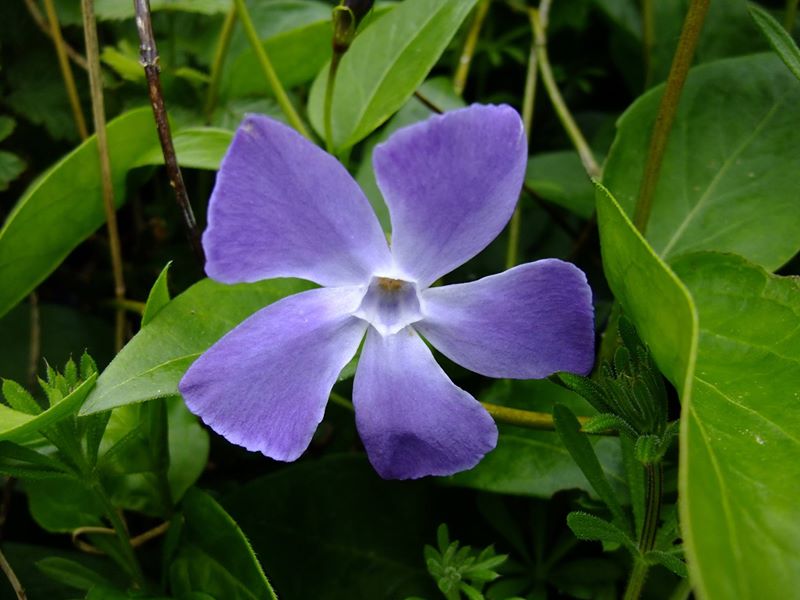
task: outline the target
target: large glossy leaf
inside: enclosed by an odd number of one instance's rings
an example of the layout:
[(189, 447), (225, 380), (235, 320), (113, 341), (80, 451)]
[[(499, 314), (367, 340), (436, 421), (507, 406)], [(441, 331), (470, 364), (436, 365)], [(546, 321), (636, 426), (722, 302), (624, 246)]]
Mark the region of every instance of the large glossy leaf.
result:
[(176, 395), (178, 382), (189, 365), (203, 352), (229, 330), (254, 312), (283, 297), (310, 288), (311, 284), (299, 280), (285, 279), (268, 280), (253, 284), (225, 285), (205, 278), (165, 306), (122, 350), (98, 379), (97, 386), (81, 410), (84, 414), (151, 399)]
[(193, 488), (186, 496), (182, 504), (183, 525), (178, 553), (170, 568), (171, 590), (182, 597), (193, 592), (202, 592), (216, 598), (223, 598), (231, 600), (278, 600), (276, 595), (247, 539), (237, 524), (216, 501), (206, 494)]
[[(406, 0), (389, 14), (381, 18), (357, 37), (341, 62), (337, 76), (332, 106), (332, 120), (334, 145), (339, 151), (348, 148), (368, 135), (401, 107), (423, 81), (449, 43), (477, 0)], [(323, 101), (328, 69), (324, 67), (313, 84), (309, 103), (309, 117), (317, 132), (323, 132)]]
[[(591, 491), (591, 487), (573, 460), (555, 432), (538, 431), (507, 425), (499, 425), (500, 435), (497, 446), (473, 469), (456, 475), (451, 479), (455, 484), (490, 491), (547, 498), (559, 491), (574, 488)], [(497, 381), (482, 399), (487, 402), (524, 409), (551, 413), (554, 404), (564, 404), (580, 415), (596, 414), (594, 410), (576, 394), (546, 380), (510, 381)], [(624, 490), (624, 478), (618, 439), (596, 436), (593, 440), (594, 448), (600, 459), (606, 476), (618, 491)]]
[(282, 600), (306, 600), (312, 598), (331, 600), (373, 599), (402, 600), (413, 594), (434, 598), (435, 588), (425, 570), (422, 551), (424, 544), (432, 542), (439, 519), (444, 518), (428, 481), (402, 482), (380, 480), (363, 455), (338, 455), (296, 464), (250, 482), (222, 499), (222, 504), (247, 535)]
[[(647, 231), (647, 239), (658, 254), (667, 259), (692, 251), (715, 250), (737, 253), (771, 270), (780, 266), (800, 249), (800, 213), (797, 209), (797, 189), (796, 174), (800, 168), (800, 127), (800, 85), (776, 56), (765, 54), (720, 61), (697, 67), (691, 71), (682, 95), (675, 124), (670, 134)], [(637, 100), (618, 122), (619, 129), (605, 168), (604, 183), (628, 213), (632, 214), (647, 153), (648, 142), (663, 87), (658, 87)]]
[(649, 345), (658, 366), (678, 390), (683, 399), (691, 393), (691, 378), (694, 366), (697, 341), (697, 317), (691, 296), (683, 284), (641, 236), (613, 196), (602, 185), (597, 185), (596, 206), (604, 271), (610, 287), (625, 313), (634, 323), (641, 338)]
[(700, 334), (692, 400), (684, 399), (681, 453), (680, 501), (682, 530), (694, 585), (701, 597), (719, 599), (787, 598), (800, 589), (800, 420), (800, 282), (795, 278), (774, 276), (736, 256), (702, 252), (676, 261), (673, 267), (692, 292), (699, 312)]
[[(0, 231), (0, 316), (4, 314), (47, 277), (74, 248), (105, 222), (96, 141), (91, 137), (40, 177), (19, 200)], [(125, 201), (124, 186), (126, 173), (133, 167), (163, 162), (155, 131), (151, 109), (147, 107), (127, 112), (108, 124), (108, 134), (116, 203), (118, 207)], [(198, 128), (176, 133), (176, 145), (179, 158), (185, 166), (216, 169), (231, 136), (223, 130)]]

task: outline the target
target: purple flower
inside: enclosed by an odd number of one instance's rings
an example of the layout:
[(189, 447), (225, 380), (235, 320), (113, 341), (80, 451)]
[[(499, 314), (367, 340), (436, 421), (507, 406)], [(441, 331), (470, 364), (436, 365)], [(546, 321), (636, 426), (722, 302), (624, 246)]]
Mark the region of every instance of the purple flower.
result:
[(354, 382), (353, 396), (358, 430), (373, 466), (382, 477), (401, 479), (450, 474), (472, 467), (496, 445), (497, 429), (491, 417), (472, 396), (455, 385), (439, 366), (421, 336), (451, 360), (477, 373), (492, 377), (541, 378), (561, 369), (585, 374), (593, 363), (593, 314), (590, 289), (581, 270), (555, 258), (534, 262), (470, 283), (430, 288), (434, 281), (476, 255), (500, 233), (514, 210), (524, 175), (527, 153), (521, 118), (510, 106), (472, 106), (402, 129), (373, 151), (377, 181), (389, 208), (393, 230), (390, 248), (366, 197), (339, 162), (289, 128), (264, 116), (249, 116), (240, 127), (222, 163), (210, 204), (208, 226), (203, 237), (209, 277), (228, 284), (278, 277), (299, 277), (325, 286), (282, 299), (257, 312), (217, 342), (190, 367), (179, 386), (189, 408), (228, 440), (278, 460), (293, 461), (305, 451), (322, 417), (333, 384), (366, 335)]

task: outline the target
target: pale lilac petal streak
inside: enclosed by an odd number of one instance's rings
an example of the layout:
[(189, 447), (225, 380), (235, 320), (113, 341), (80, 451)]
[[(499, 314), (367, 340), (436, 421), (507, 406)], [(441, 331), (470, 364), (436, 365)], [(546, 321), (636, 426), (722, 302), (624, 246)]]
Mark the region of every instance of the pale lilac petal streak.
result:
[(391, 261), (385, 236), (367, 199), (349, 174), (339, 162), (292, 129), (270, 118), (251, 115), (244, 120), (223, 160), (210, 201), (207, 228), (202, 238), (207, 260), (206, 273), (212, 278), (225, 283), (250, 282), (273, 277), (298, 277), (326, 285), (347, 285), (364, 283), (375, 270), (384, 269)]
[(475, 256), (499, 234), (512, 215), (523, 181), (527, 152), (522, 122), (517, 112), (507, 106), (474, 106), (446, 113), (401, 130), (375, 149), (373, 159), (377, 182), (390, 211), (392, 226), (392, 253), (401, 270), (414, 278), (423, 287)]
[(370, 327), (355, 375), (353, 395), (358, 430), (372, 464), (381, 477), (388, 479), (412, 479), (430, 475), (447, 475), (473, 467), (497, 444), (497, 429), (491, 417), (471, 395), (454, 385), (435, 361), (430, 351), (412, 328), (408, 327), (395, 334), (383, 337)]
[(285, 298), (259, 311), (228, 333), (193, 363), (178, 386), (188, 407), (215, 431), (234, 443), (278, 460), (289, 461), (297, 459), (307, 447), (322, 417), (331, 389), (341, 370), (355, 354), (367, 326), (365, 322), (349, 315), (357, 306), (363, 291), (356, 288), (319, 288)]
[(487, 277), (474, 282), (427, 289), (422, 294), (424, 319), (414, 325), (431, 344), (454, 362), (483, 375), (499, 378), (543, 378), (557, 371), (569, 371), (584, 374), (590, 371), (594, 358), (594, 336), (592, 294), (583, 272), (572, 264), (555, 259), (547, 259), (515, 267), (503, 273)]

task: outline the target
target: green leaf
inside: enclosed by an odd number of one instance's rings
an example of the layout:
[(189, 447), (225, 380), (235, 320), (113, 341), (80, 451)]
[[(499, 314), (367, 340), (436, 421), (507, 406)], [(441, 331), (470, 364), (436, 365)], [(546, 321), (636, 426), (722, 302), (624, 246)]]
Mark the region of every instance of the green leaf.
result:
[(208, 495), (196, 489), (192, 489), (183, 500), (182, 509), (185, 520), (182, 543), (171, 569), (172, 590), (182, 595), (193, 592), (204, 592), (214, 597), (235, 600), (277, 600), (277, 597), (247, 539), (237, 524), (220, 505)]
[[(546, 498), (562, 490), (578, 488), (593, 494), (591, 486), (573, 460), (555, 432), (540, 431), (500, 424), (498, 428), (500, 432), (497, 447), (472, 469), (455, 475), (448, 480), (455, 484), (493, 492)], [(550, 413), (555, 402), (565, 404), (581, 415), (595, 414), (593, 410), (577, 395), (546, 380), (510, 381), (497, 381), (480, 399), (495, 404)], [(605, 474), (619, 493), (623, 493), (624, 485), (620, 453), (617, 441), (607, 437), (593, 436), (591, 443), (599, 457)]]
[(576, 152), (572, 151), (560, 151), (537, 154), (528, 159), (525, 181), (536, 193), (546, 200), (558, 205), (583, 218), (588, 218), (594, 213), (594, 190), (591, 182)]
[[(800, 249), (800, 213), (797, 209), (796, 174), (800, 169), (800, 127), (800, 85), (772, 53), (719, 61), (695, 68), (689, 74), (666, 149), (647, 231), (647, 239), (660, 256), (670, 259), (691, 251), (714, 250), (737, 253), (771, 270), (781, 266)], [(604, 170), (604, 183), (628, 213), (632, 214), (646, 158), (650, 134), (663, 90), (663, 85), (640, 97), (619, 120), (617, 135)]]
[[(341, 600), (391, 598), (403, 598), (413, 594), (434, 598), (435, 587), (425, 570), (422, 551), (425, 541), (429, 541), (442, 513), (450, 514), (453, 505), (439, 507), (435, 502), (436, 487), (425, 481), (386, 481), (379, 478), (364, 456), (348, 454), (297, 463), (245, 484), (221, 500), (223, 505), (245, 532), (282, 598)], [(313, 576), (298, 577), (298, 565), (313, 565)]]
[(274, 279), (253, 284), (225, 285), (205, 278), (171, 301), (123, 349), (100, 376), (97, 387), (89, 397), (81, 413), (88, 414), (131, 403), (179, 394), (177, 386), (184, 372), (194, 360), (223, 335), (247, 317), (267, 305), (284, 297), (311, 288), (312, 284), (294, 279)]
[[(36, 180), (19, 200), (0, 230), (0, 315), (4, 314), (47, 277), (74, 248), (105, 222), (96, 141), (92, 136)], [(108, 135), (116, 204), (120, 206), (125, 201), (124, 184), (127, 172), (137, 166), (163, 164), (163, 159), (156, 135), (151, 108), (147, 107), (126, 112), (108, 124)], [(231, 132), (206, 128), (195, 128), (175, 133), (177, 156), (184, 166), (216, 169), (231, 139)]]
[(8, 189), (10, 182), (14, 180), (26, 170), (26, 163), (15, 154), (5, 151), (0, 151), (0, 192)]
[(142, 317), (141, 327), (144, 327), (155, 317), (157, 313), (169, 303), (170, 299), (170, 295), (168, 287), (168, 273), (172, 260), (166, 264), (153, 285), (148, 295)]
[(14, 130), (16, 125), (15, 119), (5, 115), (0, 115), (0, 141), (2, 141), (9, 137)]
[(783, 26), (779, 23), (764, 9), (754, 3), (748, 3), (748, 9), (751, 16), (756, 24), (767, 39), (770, 45), (784, 63), (795, 76), (800, 80), (800, 50), (795, 42)]
[(96, 374), (79, 386), (59, 402), (40, 414), (33, 415), (17, 411), (0, 404), (0, 440), (20, 441), (34, 436), (38, 431), (76, 413), (91, 391), (97, 379)]
[(45, 558), (36, 562), (36, 567), (46, 576), (71, 588), (84, 590), (88, 590), (97, 585), (111, 585), (107, 578), (88, 567), (82, 564), (70, 559), (55, 556)]
[[(151, 10), (155, 12), (160, 10), (194, 12), (208, 15), (226, 12), (230, 6), (230, 0), (150, 0)], [(135, 15), (133, 5), (134, 4), (117, 0), (96, 0), (95, 12), (98, 20), (118, 20), (131, 18)]]
[[(48, 275), (78, 243), (90, 235), (105, 221), (96, 142), (94, 135), (42, 175), (28, 189), (11, 212), (0, 232), (0, 315), (4, 314)], [(124, 176), (141, 152), (157, 143), (150, 107), (127, 113), (108, 123), (108, 136), (116, 203), (121, 204), (124, 198)]]
[(5, 379), (2, 385), (2, 394), (11, 408), (17, 411), (32, 415), (37, 415), (42, 412), (42, 408), (36, 401), (31, 394), (15, 381)]
[(647, 552), (644, 556), (645, 560), (650, 564), (659, 564), (665, 567), (680, 577), (688, 577), (688, 572), (686, 564), (682, 559), (674, 553), (655, 550)]
[[(357, 36), (349, 50), (342, 59), (337, 75), (332, 106), (333, 139), (335, 148), (340, 151), (351, 147), (383, 123), (402, 106), (424, 80), (451, 40), (477, 0), (406, 0)], [(328, 71), (327, 65), (321, 70), (312, 87), (308, 110), (310, 120), (319, 133), (323, 130), (323, 107)]]
[(611, 542), (619, 544), (625, 547), (634, 555), (638, 555), (639, 552), (635, 543), (626, 533), (614, 524), (587, 513), (583, 512), (572, 512), (567, 517), (567, 524), (578, 539), (596, 541)]
[(586, 434), (580, 431), (580, 423), (571, 411), (563, 405), (555, 405), (553, 413), (555, 428), (572, 457), (597, 494), (609, 508), (615, 520), (622, 524), (627, 523), (627, 518), (623, 512), (619, 501), (608, 481)]
[(598, 183), (596, 197), (599, 234), (605, 275), (615, 297), (635, 326), (642, 340), (647, 343), (659, 368), (674, 385), (684, 400), (691, 393), (691, 378), (696, 354), (697, 318), (693, 302), (688, 290), (641, 236), (609, 191)]
[(701, 253), (676, 261), (675, 268), (695, 297), (700, 319), (700, 337), (693, 395), (690, 402), (684, 399), (681, 438), (680, 508), (682, 532), (694, 584), (702, 598), (779, 598), (800, 587), (800, 521), (797, 517), (800, 492), (800, 387), (800, 283), (795, 277), (776, 277), (739, 257), (712, 253)]

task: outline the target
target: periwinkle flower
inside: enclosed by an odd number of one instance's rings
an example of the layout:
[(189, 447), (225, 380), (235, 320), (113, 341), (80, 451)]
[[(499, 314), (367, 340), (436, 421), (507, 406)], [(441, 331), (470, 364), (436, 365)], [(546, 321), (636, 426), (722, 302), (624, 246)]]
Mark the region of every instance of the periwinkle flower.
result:
[(375, 175), (391, 214), (391, 249), (364, 194), (339, 162), (289, 128), (267, 117), (249, 116), (240, 127), (222, 163), (210, 203), (208, 225), (203, 237), (209, 277), (225, 283), (251, 282), (274, 277), (299, 277), (325, 286), (285, 298), (260, 310), (224, 336), (191, 366), (179, 385), (188, 407), (227, 440), (281, 461), (296, 460), (308, 446), (321, 419), (333, 384), (366, 336), (354, 380), (353, 395), (357, 427), (372, 465), (382, 477), (401, 479), (450, 474), (472, 467), (497, 444), (497, 430), (493, 419), (472, 396), (455, 385), (438, 365), (422, 337), (447, 357), (468, 369), (490, 377), (541, 378), (560, 370), (586, 373), (593, 363), (593, 313), (590, 290), (582, 271), (569, 263), (547, 258), (469, 283), (430, 287), (438, 279), (477, 254), (500, 233), (513, 212), (523, 180), (527, 154), (521, 119), (511, 107), (473, 105), (402, 129), (373, 151)]

